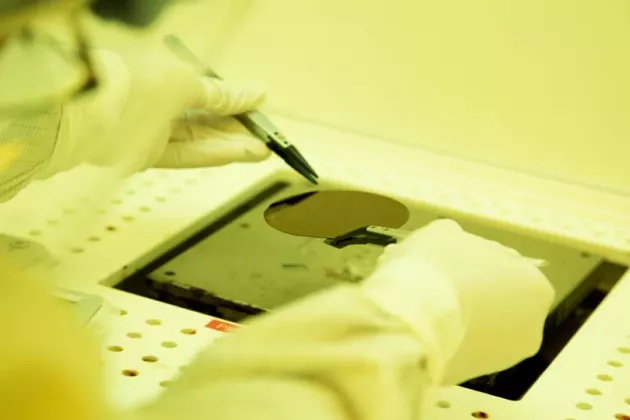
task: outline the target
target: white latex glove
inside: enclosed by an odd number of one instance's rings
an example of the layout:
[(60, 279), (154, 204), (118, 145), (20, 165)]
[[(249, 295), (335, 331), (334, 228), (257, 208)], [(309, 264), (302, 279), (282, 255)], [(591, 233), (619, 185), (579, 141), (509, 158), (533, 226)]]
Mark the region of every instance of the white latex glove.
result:
[(362, 284), (345, 284), (315, 293), (259, 318), (249, 320), (243, 328), (215, 342), (198, 356), (158, 400), (134, 413), (137, 420), (201, 419), (232, 420), (248, 419), (365, 420), (419, 419), (429, 386), (442, 383), (451, 384), (508, 367), (535, 352), (540, 345), (544, 320), (553, 298), (553, 291), (545, 278), (531, 262), (512, 250), (464, 232), (453, 222), (439, 221), (410, 235), (402, 244), (387, 248), (374, 274)]
[[(413, 233), (402, 243), (388, 247), (382, 256), (375, 272), (365, 283), (365, 290), (374, 301), (387, 311), (406, 321), (429, 348), (429, 370), (434, 382), (447, 385), (461, 383), (469, 379), (508, 368), (535, 354), (541, 345), (544, 322), (553, 302), (554, 290), (538, 268), (514, 250), (465, 232), (453, 221), (439, 220)], [(423, 296), (420, 301), (408, 299), (408, 296)], [(394, 287), (395, 283), (401, 283), (399, 288)]]
[(94, 53), (102, 86), (96, 94), (65, 105), (56, 151), (44, 177), (69, 169), (83, 163), (115, 168), (126, 175), (153, 166), (177, 168), (216, 166), (236, 162), (258, 162), (269, 156), (269, 151), (264, 144), (249, 134), (234, 121), (227, 121), (225, 117), (257, 108), (264, 99), (263, 93), (256, 88), (232, 84), (199, 76), (195, 70), (180, 63), (166, 51), (159, 48), (155, 51), (137, 51), (137, 55), (122, 56), (106, 50)]

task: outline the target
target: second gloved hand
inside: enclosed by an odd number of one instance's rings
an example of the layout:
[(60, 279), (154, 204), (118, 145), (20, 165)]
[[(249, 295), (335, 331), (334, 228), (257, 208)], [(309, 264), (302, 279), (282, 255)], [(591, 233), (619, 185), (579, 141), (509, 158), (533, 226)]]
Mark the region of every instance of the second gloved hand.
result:
[(364, 284), (367, 295), (384, 310), (405, 321), (429, 350), (428, 367), (434, 382), (442, 384), (457, 384), (476, 377), (505, 369), (535, 354), (541, 345), (544, 324), (553, 301), (554, 292), (550, 284), (537, 267), (514, 250), (465, 232), (453, 221), (439, 220), (413, 233), (402, 243), (388, 247), (382, 256), (375, 272)]

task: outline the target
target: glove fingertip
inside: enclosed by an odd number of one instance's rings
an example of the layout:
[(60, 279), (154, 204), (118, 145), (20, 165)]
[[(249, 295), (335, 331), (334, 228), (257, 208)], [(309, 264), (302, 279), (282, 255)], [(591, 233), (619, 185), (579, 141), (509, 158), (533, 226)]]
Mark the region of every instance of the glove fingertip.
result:
[(442, 229), (452, 231), (461, 231), (463, 230), (460, 225), (455, 221), (451, 219), (438, 219), (434, 221), (427, 227), (429, 228), (438, 229)]
[(429, 238), (439, 239), (446, 237), (450, 237), (449, 235), (457, 234), (463, 232), (464, 232), (460, 225), (455, 221), (448, 219), (438, 219), (415, 231), (405, 239), (402, 243), (411, 244), (419, 241), (422, 242)]
[(267, 98), (267, 94), (261, 90), (256, 91), (252, 90), (248, 90), (247, 93), (248, 97), (244, 99), (244, 107), (249, 110), (258, 108), (265, 102)]
[(246, 91), (250, 94), (252, 98), (257, 98), (257, 100), (264, 100), (266, 97), (266, 91), (261, 84), (257, 83), (246, 83), (241, 85), (241, 88), (245, 91)]
[(245, 157), (247, 161), (256, 162), (262, 161), (267, 159), (271, 154), (271, 150), (267, 147), (263, 143), (256, 141), (256, 143), (247, 144), (245, 147)]

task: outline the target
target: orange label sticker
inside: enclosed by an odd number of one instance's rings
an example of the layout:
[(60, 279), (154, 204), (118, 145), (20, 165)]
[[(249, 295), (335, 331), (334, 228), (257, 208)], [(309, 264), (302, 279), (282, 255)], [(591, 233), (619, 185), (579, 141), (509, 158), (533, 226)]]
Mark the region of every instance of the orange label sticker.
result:
[(228, 332), (232, 330), (237, 329), (239, 326), (236, 324), (231, 323), (224, 321), (216, 319), (214, 319), (204, 326), (207, 328), (222, 332)]

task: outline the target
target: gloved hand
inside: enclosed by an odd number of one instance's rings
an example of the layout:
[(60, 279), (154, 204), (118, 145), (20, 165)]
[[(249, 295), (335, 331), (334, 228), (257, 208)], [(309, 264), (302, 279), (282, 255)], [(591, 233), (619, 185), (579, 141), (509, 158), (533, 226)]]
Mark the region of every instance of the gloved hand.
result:
[(500, 244), (466, 233), (453, 221), (439, 220), (413, 233), (403, 243), (387, 247), (373, 275), (365, 281), (364, 286), (369, 297), (386, 311), (406, 321), (429, 349), (428, 368), (435, 383), (448, 385), (461, 383), (469, 379), (505, 369), (535, 354), (542, 343), (543, 325), (554, 298), (554, 291), (542, 273), (529, 261), (515, 251)]
[(254, 162), (264, 160), (270, 153), (264, 144), (249, 134), (238, 123), (226, 117), (256, 108), (264, 99), (264, 94), (254, 87), (236, 85), (200, 76), (195, 70), (179, 62), (163, 49), (124, 56), (108, 51), (98, 51), (95, 55), (101, 86), (96, 94), (65, 104), (56, 151), (42, 178), (84, 163), (117, 168), (126, 175), (153, 166), (173, 168), (216, 166), (236, 162)]

